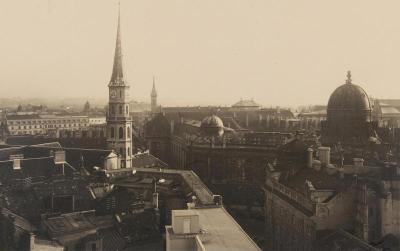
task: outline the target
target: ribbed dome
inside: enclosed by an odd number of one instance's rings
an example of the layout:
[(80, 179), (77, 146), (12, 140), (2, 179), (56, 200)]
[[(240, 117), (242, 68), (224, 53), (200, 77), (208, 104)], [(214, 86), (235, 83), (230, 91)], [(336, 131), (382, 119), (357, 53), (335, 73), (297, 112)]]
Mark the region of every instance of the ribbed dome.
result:
[(362, 120), (369, 121), (370, 117), (371, 108), (368, 96), (366, 92), (359, 86), (351, 83), (351, 76), (349, 72), (346, 83), (340, 86), (332, 93), (328, 102), (327, 113), (329, 119), (337, 119), (344, 116), (347, 117), (351, 116), (362, 117)]
[(360, 110), (362, 111), (371, 110), (370, 104), (367, 93), (363, 90), (360, 86), (348, 83), (339, 87), (334, 91), (330, 97), (328, 104), (328, 110)]
[(202, 120), (200, 128), (202, 133), (208, 136), (220, 136), (223, 134), (224, 130), (224, 126), (222, 121), (219, 117), (215, 115), (211, 115), (206, 117)]

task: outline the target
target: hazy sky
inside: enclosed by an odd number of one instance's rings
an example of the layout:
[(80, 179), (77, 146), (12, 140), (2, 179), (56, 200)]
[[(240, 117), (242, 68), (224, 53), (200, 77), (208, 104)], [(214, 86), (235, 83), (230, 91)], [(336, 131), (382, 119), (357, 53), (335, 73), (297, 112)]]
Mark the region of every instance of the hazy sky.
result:
[[(360, 84), (370, 96), (385, 98), (400, 98), (400, 14), (400, 1), (350, 0), (320, 1), (276, 0), (121, 0), (122, 42), (126, 71), (131, 87), (131, 97), (140, 100), (148, 100), (154, 74), (160, 103), (164, 105), (195, 105), (206, 104), (229, 105), (242, 98), (252, 98), (264, 105), (295, 105), (315, 103), (325, 104), (331, 92), (338, 86), (344, 83), (347, 69), (352, 70), (354, 83)], [(111, 75), (115, 42), (118, 7), (117, 0), (0, 0), (0, 97), (72, 97), (107, 98), (107, 85)]]

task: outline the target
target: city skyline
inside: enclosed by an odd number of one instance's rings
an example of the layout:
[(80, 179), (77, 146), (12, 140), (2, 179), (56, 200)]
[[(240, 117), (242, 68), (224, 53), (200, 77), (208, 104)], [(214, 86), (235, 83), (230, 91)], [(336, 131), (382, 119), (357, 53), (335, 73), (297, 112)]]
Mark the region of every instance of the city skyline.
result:
[(400, 251), (400, 99), (397, 95), (397, 66), (400, 62), (400, 25), (397, 21), (398, 2), (377, 3), (371, 0), (338, 1), (325, 3), (315, 0), (304, 2), (269, 0), (244, 1), (240, 0), (136, 0), (38, 0), (34, 1), (0, 0), (1, 57), (0, 68), (3, 90), (0, 100), (0, 250), (61, 251), (160, 250), (171, 251), (362, 251)]
[[(161, 105), (230, 105), (241, 99), (253, 99), (263, 105), (291, 106), (313, 104), (326, 104), (330, 93), (337, 87), (345, 82), (345, 72), (352, 69), (354, 82), (362, 86), (371, 97), (396, 98), (396, 93), (387, 93), (387, 89), (393, 89), (398, 79), (395, 68), (396, 62), (400, 57), (400, 50), (394, 46), (399, 39), (396, 32), (395, 1), (390, 5), (375, 5), (371, 2), (340, 2), (326, 6), (313, 0), (308, 3), (283, 3), (258, 1), (251, 3), (222, 1), (217, 3), (206, 1), (201, 4), (176, 1), (165, 3), (160, 1), (136, 2), (122, 1), (121, 15), (123, 47), (127, 79), (131, 86), (131, 97), (136, 100), (149, 102), (153, 76), (155, 75), (159, 101)], [(4, 37), (2, 51), (4, 59), (0, 65), (4, 71), (3, 80), (8, 89), (6, 97), (70, 98), (79, 96), (106, 100), (107, 94), (105, 88), (111, 76), (111, 63), (116, 32), (115, 28), (118, 5), (118, 1), (70, 1), (66, 2), (38, 1), (30, 3), (14, 2), (5, 2), (0, 15)], [(185, 12), (179, 11), (184, 6)], [(12, 47), (19, 50), (8, 50)], [(27, 74), (17, 74), (22, 71)], [(170, 90), (175, 90), (172, 96)]]

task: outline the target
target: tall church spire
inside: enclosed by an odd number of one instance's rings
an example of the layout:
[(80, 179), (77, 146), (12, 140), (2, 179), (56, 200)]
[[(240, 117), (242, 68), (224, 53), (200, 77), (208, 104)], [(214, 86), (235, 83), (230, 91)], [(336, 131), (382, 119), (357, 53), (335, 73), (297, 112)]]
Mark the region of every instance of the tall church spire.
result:
[(157, 101), (157, 94), (155, 84), (155, 78), (153, 75), (153, 85), (151, 93), (151, 111), (154, 115), (157, 111), (157, 106), (158, 108)]
[(112, 74), (110, 82), (110, 85), (125, 85), (123, 65), (123, 58), (121, 44), (121, 38), (120, 17), (120, 4), (118, 7), (118, 24), (117, 31), (116, 44), (114, 57), (114, 61)]
[(109, 99), (107, 117), (107, 148), (118, 154), (120, 158), (120, 168), (128, 168), (132, 167), (132, 155), (133, 151), (132, 138), (132, 119), (130, 115), (129, 92), (130, 86), (125, 81), (124, 77), (121, 44), (120, 17), (120, 13), (118, 13), (118, 24), (113, 69), (111, 79), (108, 86), (109, 90)]
[(151, 93), (151, 97), (157, 97), (156, 87), (155, 86), (155, 78), (153, 75), (153, 84)]

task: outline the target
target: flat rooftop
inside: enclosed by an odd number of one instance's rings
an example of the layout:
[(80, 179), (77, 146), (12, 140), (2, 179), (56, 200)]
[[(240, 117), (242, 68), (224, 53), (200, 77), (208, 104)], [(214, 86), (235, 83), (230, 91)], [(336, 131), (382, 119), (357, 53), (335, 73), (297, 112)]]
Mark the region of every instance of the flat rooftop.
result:
[[(205, 251), (262, 251), (257, 245), (223, 207), (216, 207), (214, 208), (199, 208), (187, 210), (188, 211), (199, 215), (200, 228), (206, 233), (201, 233), (196, 236)], [(172, 228), (167, 228), (168, 231), (173, 235)], [(179, 234), (174, 236), (178, 238)]]

